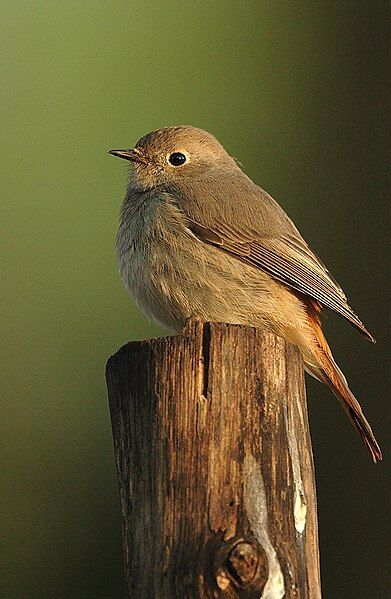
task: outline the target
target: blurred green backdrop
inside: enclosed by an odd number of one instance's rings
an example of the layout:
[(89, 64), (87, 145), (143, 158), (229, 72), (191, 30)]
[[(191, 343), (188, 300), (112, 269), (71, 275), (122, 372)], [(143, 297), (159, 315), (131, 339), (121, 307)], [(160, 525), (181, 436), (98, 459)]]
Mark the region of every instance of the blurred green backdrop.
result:
[[(383, 154), (385, 121), (384, 94), (386, 25), (390, 4), (381, 2), (178, 2), (174, 1), (1, 1), (1, 142), (2, 344), (2, 583), (0, 595), (6, 599), (122, 598), (122, 574), (119, 503), (103, 368), (107, 357), (128, 340), (162, 334), (131, 303), (118, 276), (113, 247), (128, 165), (107, 155), (109, 147), (128, 147), (147, 131), (169, 124), (189, 123), (211, 130), (243, 164), (247, 173), (278, 199), (341, 283), (359, 314), (380, 342), (372, 347), (340, 320), (330, 316), (328, 328), (335, 353), (364, 406), (384, 449), (390, 373), (386, 346), (389, 330), (388, 254), (389, 234)], [(385, 597), (389, 591), (385, 527), (386, 463), (374, 468), (330, 393), (314, 382), (308, 383), (318, 488), (322, 571), (325, 598)]]

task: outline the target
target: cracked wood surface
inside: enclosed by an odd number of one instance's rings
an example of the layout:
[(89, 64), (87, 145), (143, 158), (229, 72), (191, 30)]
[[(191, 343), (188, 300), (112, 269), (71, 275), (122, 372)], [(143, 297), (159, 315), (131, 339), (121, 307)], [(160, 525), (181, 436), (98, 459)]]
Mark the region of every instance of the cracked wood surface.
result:
[(192, 321), (178, 336), (130, 343), (121, 348), (107, 363), (107, 380), (122, 510), (124, 555), (127, 596), (140, 599), (167, 598), (297, 598), (320, 599), (320, 588), (315, 487), (301, 356), (298, 351), (273, 334), (248, 327)]

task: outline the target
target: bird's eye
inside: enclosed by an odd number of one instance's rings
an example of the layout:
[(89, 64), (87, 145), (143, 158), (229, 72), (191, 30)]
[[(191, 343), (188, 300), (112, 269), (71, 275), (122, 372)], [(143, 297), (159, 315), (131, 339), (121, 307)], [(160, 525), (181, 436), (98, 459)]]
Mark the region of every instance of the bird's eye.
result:
[(175, 152), (171, 154), (170, 153), (168, 160), (170, 164), (176, 167), (182, 165), (186, 162), (187, 158), (186, 157), (183, 153), (179, 152)]

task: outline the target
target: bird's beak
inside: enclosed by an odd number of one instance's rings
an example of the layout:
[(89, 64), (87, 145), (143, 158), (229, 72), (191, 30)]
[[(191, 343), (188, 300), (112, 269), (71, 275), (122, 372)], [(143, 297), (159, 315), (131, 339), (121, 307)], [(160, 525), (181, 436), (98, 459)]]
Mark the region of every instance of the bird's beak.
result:
[(117, 150), (112, 149), (114, 150), (109, 150), (109, 154), (131, 161), (137, 161), (141, 162), (142, 158), (139, 153), (140, 152), (135, 149), (131, 149)]

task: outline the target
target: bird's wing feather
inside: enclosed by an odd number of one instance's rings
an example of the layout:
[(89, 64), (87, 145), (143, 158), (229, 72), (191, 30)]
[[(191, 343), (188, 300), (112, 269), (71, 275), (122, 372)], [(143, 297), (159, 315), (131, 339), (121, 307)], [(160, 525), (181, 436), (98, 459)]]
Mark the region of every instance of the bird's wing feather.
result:
[(373, 341), (373, 337), (347, 303), (345, 294), (320, 260), (311, 250), (295, 228), (285, 235), (273, 237), (258, 235), (250, 239), (248, 232), (237, 229), (237, 224), (226, 226), (221, 222), (212, 228), (189, 218), (188, 227), (199, 240), (211, 244), (232, 255), (244, 262), (267, 272), (274, 278), (295, 290), (313, 299), (343, 316), (368, 338)]

